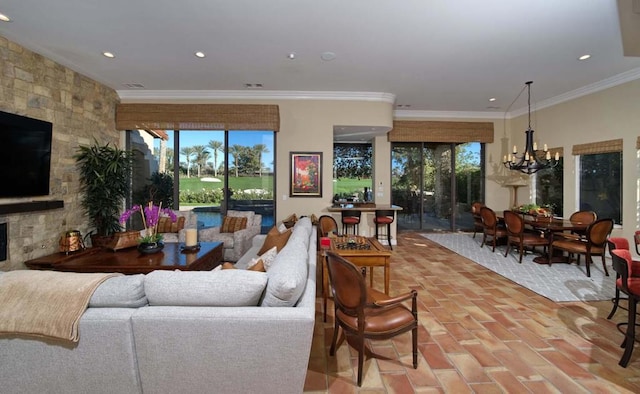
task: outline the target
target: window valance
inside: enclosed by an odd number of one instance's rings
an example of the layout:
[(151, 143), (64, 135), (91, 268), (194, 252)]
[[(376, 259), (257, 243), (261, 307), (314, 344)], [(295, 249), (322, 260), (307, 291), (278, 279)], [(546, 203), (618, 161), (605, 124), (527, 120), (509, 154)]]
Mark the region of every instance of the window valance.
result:
[(574, 145), (572, 151), (572, 155), (597, 154), (604, 153), (621, 152), (623, 148), (623, 140), (621, 139), (612, 140), (604, 141), (582, 144)]
[(143, 104), (131, 103), (129, 104), (118, 104), (116, 108), (116, 128), (120, 130), (147, 129), (180, 130), (268, 130), (279, 131), (280, 122), (278, 105), (232, 104)]
[(388, 134), (388, 140), (391, 142), (443, 142), (460, 143), (473, 142), (492, 143), (494, 140), (494, 124), (491, 122), (462, 122), (440, 121), (393, 121), (393, 128)]

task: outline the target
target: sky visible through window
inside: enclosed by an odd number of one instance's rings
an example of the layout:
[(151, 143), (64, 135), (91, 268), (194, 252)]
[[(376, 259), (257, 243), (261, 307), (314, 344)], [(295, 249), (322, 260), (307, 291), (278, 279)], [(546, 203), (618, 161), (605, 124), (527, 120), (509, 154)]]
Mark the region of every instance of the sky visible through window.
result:
[[(270, 170), (273, 170), (274, 164), (274, 154), (273, 150), (274, 144), (274, 136), (272, 131), (267, 131), (263, 132), (257, 131), (230, 131), (229, 136), (229, 142), (230, 146), (237, 145), (252, 147), (258, 144), (264, 144), (270, 151), (262, 154), (262, 162), (264, 166)], [(199, 145), (208, 146), (209, 142), (213, 140), (224, 143), (224, 131), (202, 131), (180, 130), (180, 142), (181, 148)], [(167, 129), (167, 133), (170, 137), (167, 143), (167, 147), (173, 147), (173, 131)], [(185, 162), (185, 156), (180, 154), (180, 162)], [(219, 155), (219, 161), (222, 161), (222, 155)], [(210, 148), (207, 149), (212, 153)]]

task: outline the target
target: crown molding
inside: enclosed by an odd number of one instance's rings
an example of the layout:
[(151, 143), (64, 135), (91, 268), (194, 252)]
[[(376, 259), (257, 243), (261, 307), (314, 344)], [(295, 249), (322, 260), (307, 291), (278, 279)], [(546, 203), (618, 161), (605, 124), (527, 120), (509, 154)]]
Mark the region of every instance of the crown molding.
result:
[[(548, 99), (536, 102), (534, 106), (536, 111), (546, 108), (591, 94), (635, 80), (640, 79), (640, 68), (636, 68), (603, 80)], [(510, 112), (506, 118), (509, 119), (517, 117), (527, 113), (529, 108), (525, 107)]]
[(349, 101), (369, 101), (384, 102), (394, 104), (396, 97), (394, 94), (381, 92), (352, 92), (330, 91), (282, 91), (230, 90), (116, 90), (117, 94), (123, 102), (142, 100), (147, 101), (151, 100), (156, 101), (169, 101), (174, 102), (178, 101), (207, 100), (326, 100)]
[(394, 113), (394, 119), (403, 119), (416, 118), (420, 119), (449, 118), (464, 119), (468, 118), (481, 119), (502, 119), (502, 113), (496, 112), (472, 111), (423, 111), (401, 110), (396, 110)]

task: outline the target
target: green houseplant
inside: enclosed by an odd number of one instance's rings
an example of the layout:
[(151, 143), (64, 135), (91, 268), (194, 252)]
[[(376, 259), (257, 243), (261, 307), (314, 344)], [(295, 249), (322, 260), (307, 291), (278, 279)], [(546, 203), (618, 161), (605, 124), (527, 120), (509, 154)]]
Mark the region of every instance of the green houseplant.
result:
[(119, 220), (121, 207), (124, 199), (129, 194), (130, 186), (129, 181), (132, 163), (132, 156), (130, 152), (118, 148), (107, 143), (102, 146), (96, 139), (92, 146), (79, 146), (74, 157), (80, 173), (80, 189), (83, 194), (81, 204), (99, 236), (107, 237), (121, 230)]

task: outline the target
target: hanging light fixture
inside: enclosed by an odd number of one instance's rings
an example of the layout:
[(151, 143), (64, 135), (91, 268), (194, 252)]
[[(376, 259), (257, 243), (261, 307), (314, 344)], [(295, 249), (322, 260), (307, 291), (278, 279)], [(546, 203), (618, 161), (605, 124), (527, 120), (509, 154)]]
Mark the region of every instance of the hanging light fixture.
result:
[(526, 82), (528, 90), (528, 128), (525, 132), (526, 136), (525, 148), (522, 154), (518, 156), (517, 146), (514, 145), (512, 154), (509, 154), (503, 157), (503, 163), (506, 168), (528, 174), (533, 174), (540, 170), (547, 168), (552, 168), (558, 165), (559, 159), (559, 154), (557, 151), (553, 159), (545, 143), (542, 150), (537, 150), (537, 144), (533, 138), (534, 131), (531, 127), (531, 87), (532, 81)]

